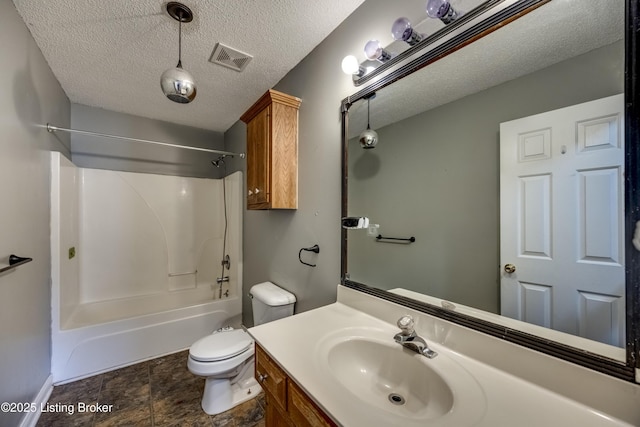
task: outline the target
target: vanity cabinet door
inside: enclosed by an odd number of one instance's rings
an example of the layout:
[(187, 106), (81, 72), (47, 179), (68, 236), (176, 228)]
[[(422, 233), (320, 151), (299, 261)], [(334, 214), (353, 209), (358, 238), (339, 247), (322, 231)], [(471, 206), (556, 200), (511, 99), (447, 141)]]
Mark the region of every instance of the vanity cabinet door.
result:
[(274, 403), (278, 405), (286, 412), (287, 406), (287, 376), (269, 357), (258, 345), (256, 347), (255, 377), (263, 388), (267, 395), (271, 394)]
[(275, 360), (271, 359), (257, 343), (255, 349), (255, 376), (262, 386), (265, 393), (266, 410), (265, 419), (266, 427), (337, 427), (331, 420), (284, 371)]
[(296, 427), (330, 427), (335, 425), (326, 418), (326, 417), (294, 382), (290, 380), (289, 384), (288, 401), (289, 415), (291, 420)]
[(274, 398), (269, 392), (265, 392), (265, 400), (266, 404), (265, 413), (265, 425), (268, 427), (296, 427), (282, 411), (279, 405), (274, 402)]

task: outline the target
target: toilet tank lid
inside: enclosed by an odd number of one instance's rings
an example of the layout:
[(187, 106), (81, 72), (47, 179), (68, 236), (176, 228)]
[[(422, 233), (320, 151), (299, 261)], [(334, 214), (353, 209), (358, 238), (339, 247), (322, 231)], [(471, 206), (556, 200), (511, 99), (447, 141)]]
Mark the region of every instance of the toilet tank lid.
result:
[(250, 294), (255, 298), (269, 306), (280, 306), (295, 303), (297, 298), (291, 293), (270, 282), (264, 282), (254, 285), (250, 290)]

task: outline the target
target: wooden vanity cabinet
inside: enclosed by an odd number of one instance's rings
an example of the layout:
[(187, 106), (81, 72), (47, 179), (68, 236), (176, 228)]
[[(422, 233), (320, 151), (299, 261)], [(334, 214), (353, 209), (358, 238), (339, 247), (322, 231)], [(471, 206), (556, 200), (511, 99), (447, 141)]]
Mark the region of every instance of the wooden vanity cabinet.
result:
[(301, 99), (273, 90), (269, 90), (246, 112), (242, 115), (241, 120), (247, 124), (247, 146), (246, 150), (247, 174), (247, 209), (297, 209), (298, 175), (298, 111)]
[(255, 353), (255, 377), (260, 383), (265, 393), (266, 409), (265, 419), (266, 427), (333, 427), (337, 426), (330, 419), (285, 372), (257, 343)]

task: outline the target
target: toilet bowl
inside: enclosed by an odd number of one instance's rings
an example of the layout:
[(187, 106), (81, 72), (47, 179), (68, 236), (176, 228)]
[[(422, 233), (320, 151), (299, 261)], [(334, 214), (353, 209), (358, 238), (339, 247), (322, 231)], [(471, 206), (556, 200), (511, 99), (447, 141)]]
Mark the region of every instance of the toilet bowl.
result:
[(243, 329), (237, 329), (225, 328), (199, 340), (191, 346), (187, 366), (190, 372), (196, 375), (205, 377), (205, 387), (202, 402), (202, 408), (206, 413), (211, 415), (223, 412), (257, 395), (262, 390), (254, 377), (254, 341)]
[[(254, 377), (255, 364), (254, 359), (254, 342), (248, 333), (241, 329), (234, 329), (230, 327), (224, 327), (197, 341), (190, 347), (187, 365), (190, 372), (196, 375), (206, 377), (205, 386), (201, 406), (206, 413), (212, 415), (226, 411), (249, 399), (255, 397), (262, 389)], [(252, 286), (250, 292), (254, 317), (256, 325), (292, 315), (296, 296), (269, 282)]]

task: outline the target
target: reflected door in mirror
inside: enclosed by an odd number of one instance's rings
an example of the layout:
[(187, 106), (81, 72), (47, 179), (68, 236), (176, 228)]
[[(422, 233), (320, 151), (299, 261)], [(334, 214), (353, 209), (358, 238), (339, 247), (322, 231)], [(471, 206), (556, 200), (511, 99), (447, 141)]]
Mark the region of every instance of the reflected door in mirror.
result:
[(625, 276), (624, 266), (623, 223), (624, 199), (623, 94), (609, 97), (504, 123), (500, 125), (501, 168), (500, 181), (501, 217), (501, 314), (510, 317), (617, 346), (624, 346)]

